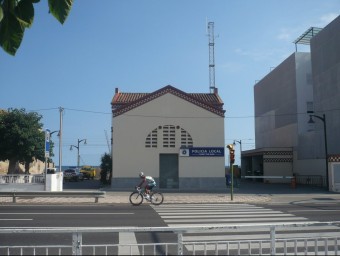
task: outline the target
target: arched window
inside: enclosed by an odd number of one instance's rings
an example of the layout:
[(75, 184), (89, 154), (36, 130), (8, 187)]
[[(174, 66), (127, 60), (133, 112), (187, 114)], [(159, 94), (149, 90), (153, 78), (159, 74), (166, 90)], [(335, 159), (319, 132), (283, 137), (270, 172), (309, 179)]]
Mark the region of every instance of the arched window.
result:
[(163, 126), (163, 147), (166, 148), (175, 148), (176, 144), (176, 127), (173, 125), (167, 125)]
[(163, 148), (175, 148), (176, 146), (176, 142), (181, 144), (177, 146), (184, 147), (193, 147), (193, 140), (190, 134), (184, 129), (179, 126), (171, 125), (165, 125), (163, 126), (159, 126), (155, 129), (150, 132), (146, 138), (145, 143), (145, 147), (148, 148), (157, 148), (158, 146), (158, 128), (160, 131), (159, 135), (163, 137), (162, 138), (163, 145), (162, 143)]
[(193, 141), (191, 136), (187, 131), (182, 128), (181, 129), (181, 147), (193, 147)]
[(145, 142), (145, 147), (148, 148), (157, 148), (157, 138), (158, 134), (157, 132), (157, 128), (155, 129), (150, 133), (148, 135)]

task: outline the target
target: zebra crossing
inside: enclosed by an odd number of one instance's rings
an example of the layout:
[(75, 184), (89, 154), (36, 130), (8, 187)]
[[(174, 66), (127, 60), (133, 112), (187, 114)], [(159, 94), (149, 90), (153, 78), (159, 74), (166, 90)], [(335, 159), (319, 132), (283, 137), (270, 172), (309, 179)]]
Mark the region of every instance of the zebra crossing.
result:
[(153, 207), (158, 214), (169, 227), (196, 226), (225, 225), (230, 224), (234, 225), (258, 223), (273, 224), (288, 222), (300, 222), (307, 221), (307, 218), (295, 216), (295, 215), (258, 206), (247, 204), (172, 204), (170, 205), (164, 205)]
[[(340, 237), (340, 230), (338, 226), (330, 226), (328, 225), (295, 227), (282, 225), (289, 223), (302, 223), (310, 221), (306, 218), (297, 216), (293, 214), (249, 204), (222, 204), (176, 204), (156, 206), (152, 207), (169, 227), (183, 227), (222, 226), (229, 225), (236, 226), (238, 225), (248, 227), (231, 229), (227, 232), (221, 232), (189, 233), (183, 234), (183, 242), (192, 243), (222, 241), (229, 241), (233, 242), (248, 241), (270, 240), (270, 231), (268, 227), (264, 227), (258, 224), (278, 225), (275, 236), (277, 240), (284, 239), (297, 239), (304, 238), (311, 239), (323, 237)], [(189, 251), (195, 246), (186, 246)]]

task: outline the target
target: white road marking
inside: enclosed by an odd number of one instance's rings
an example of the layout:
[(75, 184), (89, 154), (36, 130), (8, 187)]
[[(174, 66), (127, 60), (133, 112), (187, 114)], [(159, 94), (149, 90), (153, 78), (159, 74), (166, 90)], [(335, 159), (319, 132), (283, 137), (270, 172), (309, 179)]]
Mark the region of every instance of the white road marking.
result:
[[(215, 227), (236, 226), (251, 225), (255, 227), (235, 229), (231, 229), (225, 232), (219, 232), (207, 230), (200, 234), (194, 233), (196, 232), (183, 234), (183, 241), (189, 242), (220, 241), (236, 241), (248, 240), (269, 239), (270, 235), (268, 227), (256, 227), (257, 224), (277, 225), (294, 222), (295, 223), (303, 223), (309, 219), (307, 218), (294, 215), (294, 211), (285, 212), (257, 206), (247, 205), (239, 205), (235, 204), (231, 205), (199, 204), (192, 205), (190, 204), (184, 205), (169, 205), (157, 207), (153, 207), (154, 209), (167, 225), (169, 227), (182, 227), (186, 228), (191, 227)], [(326, 226), (286, 227), (276, 227), (276, 238), (281, 238), (314, 237), (318, 237), (326, 235), (333, 236), (331, 237), (340, 235), (340, 228), (335, 226)], [(206, 250), (208, 248), (199, 248), (200, 245), (195, 245), (195, 251)], [(194, 249), (192, 247), (185, 245), (190, 252)], [(228, 248), (230, 249), (233, 245), (229, 243)], [(302, 210), (306, 212), (311, 210)]]
[(54, 212), (48, 213), (43, 213), (39, 212), (35, 213), (25, 213), (22, 212), (18, 213), (0, 213), (0, 215), (29, 215), (27, 214), (32, 215), (125, 215), (129, 214), (131, 215), (135, 213), (100, 213), (96, 212), (90, 213), (83, 213), (85, 212), (79, 213), (66, 213), (68, 212), (62, 213), (52, 213)]
[[(250, 214), (263, 214), (263, 215), (275, 213), (276, 214), (281, 214), (284, 212), (278, 211), (254, 211), (240, 212), (216, 211), (210, 210), (212, 211), (205, 211), (195, 212), (197, 211), (185, 212), (181, 211), (180, 214), (181, 216), (185, 216), (187, 215), (196, 217), (200, 215), (232, 215), (243, 216), (241, 215), (247, 216)], [(174, 212), (157, 212), (157, 213), (164, 218), (167, 216), (171, 216), (175, 215), (175, 216), (179, 215), (178, 211)]]
[(336, 210), (328, 209), (330, 210), (324, 209), (308, 209), (304, 210), (291, 210), (287, 212), (293, 212), (291, 213), (296, 212), (340, 212), (340, 209)]
[[(186, 216), (182, 216), (164, 215), (159, 215), (163, 218), (170, 219), (192, 219), (193, 217), (208, 218), (239, 218), (237, 219), (244, 218), (249, 218), (249, 215), (235, 215), (221, 214), (215, 215), (217, 214), (209, 215), (200, 215), (194, 214), (192, 215)], [(282, 217), (295, 216), (292, 214), (286, 214), (282, 213), (276, 214), (267, 213), (265, 214), (253, 214), (250, 216), (255, 217), (260, 217), (264, 218), (271, 217)]]
[[(165, 219), (164, 222), (167, 223), (193, 223), (197, 222), (202, 223), (227, 223), (238, 222), (242, 221), (238, 218), (236, 219), (224, 218), (226, 219), (215, 218), (213, 219), (179, 219), (171, 220)], [(307, 218), (301, 217), (290, 217), (284, 218), (286, 217), (280, 218), (266, 218), (268, 217), (260, 218), (251, 218), (249, 215), (248, 218), (242, 220), (247, 221), (286, 221), (307, 220)]]

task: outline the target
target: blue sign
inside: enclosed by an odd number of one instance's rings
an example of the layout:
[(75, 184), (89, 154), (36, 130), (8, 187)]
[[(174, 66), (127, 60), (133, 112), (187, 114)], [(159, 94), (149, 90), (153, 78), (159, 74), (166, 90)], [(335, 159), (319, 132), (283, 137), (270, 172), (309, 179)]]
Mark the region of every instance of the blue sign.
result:
[(50, 130), (48, 129), (46, 129), (45, 134), (45, 158), (48, 158), (50, 155)]
[(189, 156), (206, 157), (224, 157), (224, 147), (194, 147), (186, 149), (189, 151)]

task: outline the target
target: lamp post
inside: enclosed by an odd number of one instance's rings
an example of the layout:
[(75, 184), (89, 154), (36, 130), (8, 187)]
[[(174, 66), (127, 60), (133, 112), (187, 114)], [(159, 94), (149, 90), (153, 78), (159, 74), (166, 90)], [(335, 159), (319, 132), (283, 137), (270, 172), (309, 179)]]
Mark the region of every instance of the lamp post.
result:
[(329, 190), (329, 186), (328, 165), (328, 150), (327, 141), (326, 124), (326, 118), (324, 113), (322, 116), (320, 116), (312, 114), (310, 114), (310, 121), (309, 119), (308, 123), (315, 123), (313, 119), (311, 118), (313, 117), (317, 118), (323, 122), (324, 136), (325, 153), (326, 171), (326, 182), (327, 190)]
[(78, 141), (77, 146), (73, 145), (70, 146), (70, 150), (72, 150), (73, 147), (77, 148), (77, 167), (79, 170), (80, 156), (79, 150), (80, 144), (80, 143), (84, 141), (84, 144), (87, 144), (86, 139), (79, 140), (78, 138)]
[(60, 122), (59, 139), (59, 171), (61, 174), (62, 170), (62, 137), (63, 131), (62, 133), (63, 127), (63, 110), (65, 110), (61, 107), (59, 107), (60, 117)]

